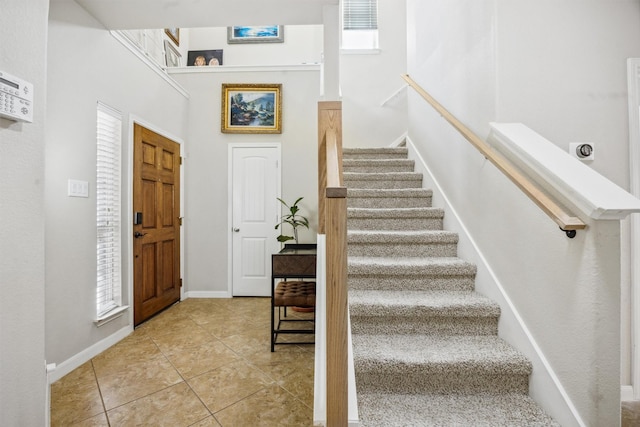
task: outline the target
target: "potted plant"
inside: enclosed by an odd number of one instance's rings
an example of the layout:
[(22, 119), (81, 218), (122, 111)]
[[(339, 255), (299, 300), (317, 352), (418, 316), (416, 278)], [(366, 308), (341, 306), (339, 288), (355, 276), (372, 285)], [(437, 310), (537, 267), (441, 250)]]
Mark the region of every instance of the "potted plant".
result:
[(304, 197), (299, 197), (290, 207), (285, 201), (280, 198), (276, 199), (288, 209), (289, 213), (281, 217), (281, 221), (275, 226), (276, 230), (285, 224), (289, 224), (293, 229), (293, 236), (288, 236), (281, 233), (277, 238), (278, 241), (282, 243), (291, 240), (295, 240), (295, 243), (298, 244), (298, 227), (302, 226), (308, 229), (309, 227), (309, 222), (307, 218), (299, 214), (300, 210), (298, 204)]

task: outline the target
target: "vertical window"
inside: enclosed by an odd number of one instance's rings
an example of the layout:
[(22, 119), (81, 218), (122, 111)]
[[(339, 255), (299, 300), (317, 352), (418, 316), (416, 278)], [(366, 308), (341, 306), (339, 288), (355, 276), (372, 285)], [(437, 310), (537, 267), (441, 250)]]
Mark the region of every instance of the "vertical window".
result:
[(98, 319), (106, 317), (109, 312), (121, 306), (121, 289), (122, 285), (121, 264), (121, 137), (122, 121), (120, 113), (103, 104), (98, 103), (97, 112), (97, 163), (96, 188), (97, 210), (97, 315)]
[(378, 49), (378, 19), (377, 0), (343, 0), (343, 18), (342, 47), (346, 49)]

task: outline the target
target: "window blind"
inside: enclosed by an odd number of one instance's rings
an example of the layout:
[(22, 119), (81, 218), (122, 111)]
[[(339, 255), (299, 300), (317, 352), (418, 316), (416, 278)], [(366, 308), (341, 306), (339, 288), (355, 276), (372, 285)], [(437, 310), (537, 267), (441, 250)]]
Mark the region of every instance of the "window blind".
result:
[(121, 286), (122, 282), (121, 269), (121, 136), (122, 122), (121, 113), (103, 104), (98, 103), (97, 112), (97, 173), (96, 177), (97, 223), (97, 314), (99, 318), (115, 308), (121, 305)]
[(377, 0), (343, 0), (343, 30), (377, 30), (378, 26), (377, 21)]

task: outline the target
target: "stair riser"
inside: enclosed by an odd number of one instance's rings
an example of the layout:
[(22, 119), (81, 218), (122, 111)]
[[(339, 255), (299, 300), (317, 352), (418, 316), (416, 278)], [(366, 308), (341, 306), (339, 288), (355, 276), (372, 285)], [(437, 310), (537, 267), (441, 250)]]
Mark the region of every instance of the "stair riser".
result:
[(426, 372), (420, 367), (413, 367), (391, 366), (369, 372), (355, 360), (356, 383), (359, 392), (382, 392), (415, 394), (420, 393), (430, 393), (439, 394), (446, 393), (461, 394), (484, 393), (509, 393), (528, 394), (528, 382), (529, 376), (520, 374), (485, 374), (473, 372), (456, 372), (452, 370), (446, 373), (434, 373)]
[(347, 203), (348, 207), (359, 208), (388, 208), (388, 209), (400, 207), (410, 208), (431, 207), (432, 203), (432, 197), (412, 197), (408, 198), (398, 197), (347, 197)]
[(382, 243), (348, 243), (348, 256), (390, 257), (398, 256), (407, 257), (455, 257), (457, 254), (457, 243), (428, 243), (424, 244), (420, 243), (392, 243), (388, 244)]
[(414, 290), (453, 291), (472, 291), (475, 287), (475, 276), (424, 276), (420, 275), (412, 276), (401, 275), (395, 276), (369, 275), (360, 275), (348, 274), (348, 285), (350, 289), (365, 290), (391, 290), (404, 289), (410, 291)]
[(374, 316), (359, 316), (352, 313), (350, 317), (352, 326), (351, 330), (353, 334), (400, 334), (404, 335), (417, 334), (423, 334), (434, 335), (438, 334), (453, 335), (497, 335), (498, 329), (498, 317), (426, 317), (412, 318), (404, 316), (400, 317), (386, 317), (382, 318)]
[(422, 178), (410, 179), (404, 179), (400, 180), (396, 179), (381, 180), (363, 180), (348, 178), (345, 177), (344, 183), (347, 188), (372, 189), (410, 189), (414, 188), (417, 189), (422, 187)]
[(385, 230), (394, 231), (409, 230), (413, 231), (422, 230), (442, 230), (443, 226), (443, 222), (442, 218), (348, 218), (347, 222), (348, 226), (348, 229), (367, 230)]

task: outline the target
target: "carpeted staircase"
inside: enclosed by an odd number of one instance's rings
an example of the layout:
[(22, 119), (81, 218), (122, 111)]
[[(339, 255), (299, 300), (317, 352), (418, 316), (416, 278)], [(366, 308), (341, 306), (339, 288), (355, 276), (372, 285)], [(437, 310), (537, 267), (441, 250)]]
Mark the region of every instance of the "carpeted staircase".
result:
[(527, 394), (531, 364), (525, 357), (497, 336), (500, 306), (474, 291), (476, 266), (457, 258), (458, 234), (442, 230), (444, 211), (431, 206), (431, 191), (422, 188), (422, 175), (414, 172), (414, 162), (407, 159), (407, 148), (402, 147), (379, 149), (344, 149), (344, 175), (348, 193), (348, 272), (349, 300), (359, 412), (363, 426), (557, 426)]

